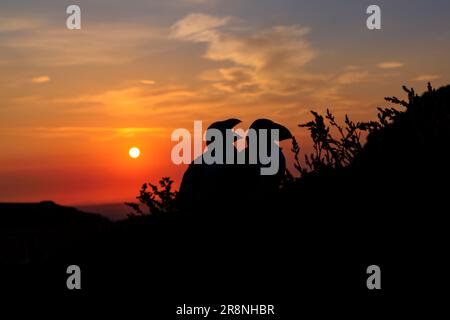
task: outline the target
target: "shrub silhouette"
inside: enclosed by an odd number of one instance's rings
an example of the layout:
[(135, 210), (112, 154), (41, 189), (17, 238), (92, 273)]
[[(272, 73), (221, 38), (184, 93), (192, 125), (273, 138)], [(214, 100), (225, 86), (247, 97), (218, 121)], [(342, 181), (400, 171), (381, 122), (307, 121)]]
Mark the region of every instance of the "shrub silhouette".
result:
[[(164, 213), (171, 212), (175, 211), (175, 200), (177, 195), (177, 191), (172, 191), (172, 186), (174, 181), (167, 177), (163, 177), (159, 182), (159, 186), (155, 185), (151, 183), (144, 183), (140, 190), (140, 194), (135, 198), (139, 200), (139, 203), (129, 202), (125, 202), (126, 205), (133, 209), (134, 212), (130, 213), (128, 217), (133, 217), (137, 215), (143, 215), (152, 214), (152, 215)], [(144, 212), (140, 205), (144, 206), (148, 209)], [(150, 186), (151, 192), (149, 189)]]
[(437, 90), (433, 89), (429, 83), (427, 92), (419, 96), (413, 89), (403, 88), (408, 94), (408, 101), (402, 100), (395, 97), (387, 98), (388, 101), (405, 108), (403, 112), (391, 110), (385, 118), (380, 119), (383, 127), (374, 131), (368, 136), (367, 141), (363, 149), (352, 165), (352, 169), (360, 175), (362, 179), (370, 181), (379, 181), (383, 179), (390, 182), (384, 188), (408, 190), (408, 196), (420, 195), (422, 198), (430, 196), (433, 192), (440, 193), (444, 191), (439, 185), (447, 183), (450, 175), (450, 169), (448, 165), (449, 153), (448, 147), (450, 139), (450, 86), (443, 87)]
[[(309, 130), (313, 145), (314, 152), (304, 157), (305, 165), (302, 165), (299, 158), (300, 148), (296, 140), (293, 140), (292, 150), (295, 158), (295, 167), (301, 175), (313, 172), (320, 173), (330, 170), (343, 168), (347, 166), (351, 163), (358, 152), (362, 149), (361, 138), (361, 133), (368, 130), (373, 127), (367, 123), (353, 123), (346, 114), (345, 119), (345, 127), (338, 124), (333, 114), (327, 109), (325, 117), (314, 111), (311, 112), (315, 119), (304, 124), (299, 124), (299, 127), (306, 128)], [(331, 134), (332, 130), (338, 131), (339, 137), (335, 137)]]
[[(406, 112), (393, 108), (378, 108), (377, 120), (364, 122), (354, 122), (345, 114), (344, 125), (339, 125), (331, 111), (328, 108), (324, 116), (314, 111), (310, 111), (314, 118), (313, 120), (303, 124), (299, 124), (299, 127), (308, 129), (313, 143), (313, 153), (304, 155), (304, 164), (301, 163), (300, 156), (301, 148), (294, 137), (291, 150), (294, 154), (294, 166), (300, 174), (300, 177), (310, 174), (324, 174), (331, 171), (346, 168), (352, 164), (365, 146), (361, 143), (362, 134), (374, 135), (377, 131), (382, 131), (393, 124), (399, 116), (401, 116)], [(408, 101), (398, 99), (397, 97), (386, 97), (385, 100), (394, 104), (404, 107), (413, 109), (419, 97), (414, 90), (403, 86), (403, 90), (408, 93)], [(429, 82), (428, 87), (428, 93), (433, 94), (435, 91)], [(333, 136), (333, 132), (337, 132), (337, 137)], [(291, 178), (292, 174), (288, 173)]]

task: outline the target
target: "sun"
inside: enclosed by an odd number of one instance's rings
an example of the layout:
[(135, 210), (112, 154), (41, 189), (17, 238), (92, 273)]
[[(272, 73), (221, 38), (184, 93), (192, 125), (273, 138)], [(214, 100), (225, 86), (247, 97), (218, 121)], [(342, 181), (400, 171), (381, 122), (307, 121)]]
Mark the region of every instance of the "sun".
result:
[(129, 151), (129, 156), (134, 159), (138, 158), (140, 155), (140, 150), (136, 147), (132, 147)]

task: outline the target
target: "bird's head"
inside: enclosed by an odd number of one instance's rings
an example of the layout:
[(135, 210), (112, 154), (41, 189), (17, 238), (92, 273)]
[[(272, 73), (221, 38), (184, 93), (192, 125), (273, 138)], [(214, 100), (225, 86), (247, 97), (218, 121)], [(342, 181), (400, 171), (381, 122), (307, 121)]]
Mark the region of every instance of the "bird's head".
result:
[(279, 137), (278, 141), (281, 141), (293, 138), (293, 136), (290, 131), (286, 127), (268, 119), (257, 119), (251, 124), (250, 129), (253, 129), (258, 132), (260, 129), (273, 130), (275, 130), (274, 129), (279, 131)]
[[(224, 138), (226, 135), (227, 130), (231, 130), (232, 129), (238, 124), (242, 122), (241, 120), (234, 118), (215, 122), (210, 125), (207, 130), (215, 129), (220, 131), (222, 134)], [(235, 137), (234, 141), (236, 141), (242, 138), (241, 136), (235, 133), (234, 132), (234, 137)], [(206, 143), (209, 144), (213, 141), (210, 141)]]

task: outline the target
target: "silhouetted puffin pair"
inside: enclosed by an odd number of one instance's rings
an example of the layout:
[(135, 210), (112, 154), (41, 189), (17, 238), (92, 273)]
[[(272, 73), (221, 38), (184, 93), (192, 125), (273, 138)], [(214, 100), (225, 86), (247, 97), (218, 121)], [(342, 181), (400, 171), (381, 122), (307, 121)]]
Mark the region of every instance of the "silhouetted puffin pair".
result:
[[(270, 147), (278, 153), (279, 164), (277, 172), (273, 175), (261, 175), (261, 169), (271, 165), (262, 163), (258, 156), (255, 163), (250, 163), (249, 159), (250, 151), (248, 135), (246, 139), (246, 148), (237, 152), (234, 142), (242, 137), (236, 135), (231, 149), (224, 138), (223, 149), (223, 154), (225, 158), (227, 148), (234, 150), (235, 160), (245, 155), (245, 164), (225, 164), (225, 159), (222, 164), (207, 164), (203, 161), (199, 164), (192, 162), (184, 174), (178, 196), (180, 207), (195, 211), (205, 208), (215, 210), (228, 203), (233, 202), (233, 197), (242, 199), (251, 194), (268, 194), (278, 189), (286, 171), (286, 160), (281, 149), (275, 142), (293, 138), (289, 130), (285, 127), (268, 119), (258, 119), (252, 123), (249, 129), (253, 129), (258, 133), (262, 130), (267, 130), (267, 156), (271, 156)], [(218, 129), (225, 138), (226, 131), (234, 128), (241, 120), (232, 118), (227, 120), (215, 122), (209, 126), (207, 130)], [(260, 135), (256, 134), (251, 140), (255, 145), (253, 150), (259, 156), (260, 140)], [(278, 139), (271, 134), (273, 129), (278, 130)], [(199, 157), (203, 157), (211, 150), (207, 150)], [(212, 142), (206, 142), (208, 146)]]

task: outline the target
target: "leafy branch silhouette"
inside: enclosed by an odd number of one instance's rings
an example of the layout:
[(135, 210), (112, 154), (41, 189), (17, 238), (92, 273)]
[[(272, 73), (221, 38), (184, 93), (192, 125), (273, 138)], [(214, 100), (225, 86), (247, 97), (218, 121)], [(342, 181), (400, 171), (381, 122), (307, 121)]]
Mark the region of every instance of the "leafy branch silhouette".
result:
[[(163, 177), (159, 182), (159, 186), (149, 183), (144, 183), (141, 188), (139, 194), (136, 198), (140, 203), (129, 202), (125, 202), (126, 205), (133, 209), (134, 212), (127, 216), (131, 217), (139, 215), (155, 215), (169, 212), (173, 212), (176, 210), (175, 201), (177, 195), (177, 191), (172, 191), (173, 183), (174, 181), (167, 177)], [(141, 206), (148, 208), (144, 212)]]
[[(304, 156), (304, 164), (302, 164), (300, 157), (301, 148), (295, 138), (292, 141), (292, 146), (291, 150), (294, 155), (294, 167), (300, 174), (300, 178), (308, 174), (323, 174), (330, 171), (344, 168), (350, 165), (363, 148), (361, 140), (363, 133), (369, 134), (382, 129), (390, 125), (404, 112), (394, 108), (382, 108), (378, 107), (377, 121), (357, 122), (353, 122), (346, 114), (344, 120), (344, 124), (340, 125), (331, 111), (328, 108), (324, 116), (312, 110), (313, 120), (299, 125), (299, 127), (308, 129), (313, 143), (313, 152)], [(403, 107), (410, 108), (415, 105), (418, 96), (413, 89), (409, 89), (403, 85), (403, 89), (408, 95), (408, 101), (398, 99), (397, 97), (386, 97), (385, 100), (392, 103)], [(435, 92), (430, 83), (428, 83), (428, 92)], [(288, 172), (289, 179), (293, 178), (292, 174)], [(337, 137), (333, 136), (332, 132), (337, 132)]]

